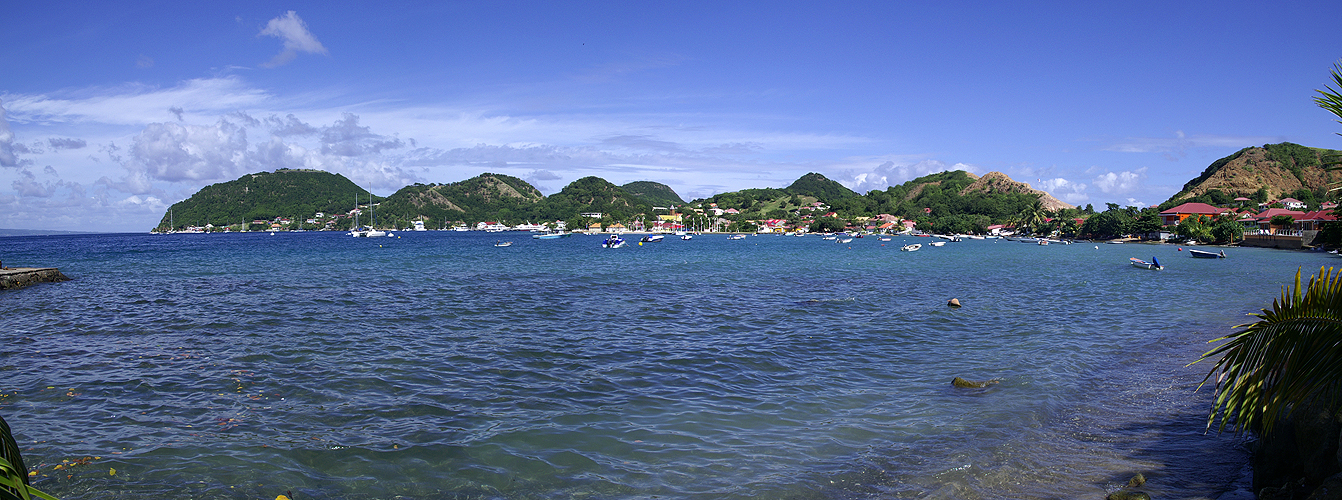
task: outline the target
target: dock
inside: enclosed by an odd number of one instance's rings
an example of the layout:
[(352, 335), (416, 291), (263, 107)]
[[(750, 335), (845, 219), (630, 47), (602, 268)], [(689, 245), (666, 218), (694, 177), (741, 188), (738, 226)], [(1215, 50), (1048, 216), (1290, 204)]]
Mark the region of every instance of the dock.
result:
[(23, 288), (36, 283), (69, 281), (69, 278), (64, 275), (56, 268), (5, 268), (0, 270), (0, 290)]

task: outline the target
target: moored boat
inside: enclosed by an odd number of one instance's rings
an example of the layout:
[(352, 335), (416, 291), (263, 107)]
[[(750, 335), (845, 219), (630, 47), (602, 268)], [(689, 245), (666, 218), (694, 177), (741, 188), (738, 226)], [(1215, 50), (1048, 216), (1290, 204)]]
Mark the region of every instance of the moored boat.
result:
[(919, 250), (922, 246), (921, 244), (915, 244), (911, 244), (901, 247), (900, 251), (915, 251)]
[(1153, 257), (1152, 261), (1148, 262), (1137, 258), (1130, 258), (1130, 262), (1133, 266), (1153, 270), (1162, 270), (1163, 266), (1159, 264), (1158, 260)]
[(510, 241), (498, 241), (493, 245), (496, 247), (508, 247), (510, 246), (514, 243)]
[(1197, 258), (1207, 258), (1211, 259), (1222, 258), (1227, 258), (1223, 249), (1219, 253), (1199, 250), (1190, 249), (1188, 250), (1192, 257)]
[(610, 235), (603, 241), (602, 246), (604, 248), (619, 248), (623, 247), (627, 243), (617, 235)]

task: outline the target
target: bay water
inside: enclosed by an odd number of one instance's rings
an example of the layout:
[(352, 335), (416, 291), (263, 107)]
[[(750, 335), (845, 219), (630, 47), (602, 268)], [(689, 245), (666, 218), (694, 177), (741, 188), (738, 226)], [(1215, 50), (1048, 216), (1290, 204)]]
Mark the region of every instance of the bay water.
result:
[[(1194, 391), (1211, 364), (1185, 366), (1281, 293), (1300, 268), (1308, 275), (1339, 260), (1321, 253), (1231, 247), (1228, 259), (1194, 259), (1175, 245), (1029, 245), (1001, 240), (971, 240), (902, 253), (899, 246), (927, 238), (858, 239), (846, 244), (809, 237), (704, 235), (606, 250), (597, 235), (538, 241), (523, 233), (406, 232), (370, 239), (316, 232), (191, 235), (110, 234), (0, 238), (0, 258), (7, 267), (57, 267), (74, 280), (0, 293), (0, 412), (14, 429), (36, 487), (65, 499), (144, 498), (330, 499), (787, 498), (1101, 498), (1140, 471), (1149, 481), (1143, 490), (1158, 498), (1211, 498), (1249, 486), (1244, 440), (1205, 429), (1211, 390)], [(955, 377), (1001, 382), (979, 390), (951, 387)], [(1160, 259), (1163, 272), (1133, 268), (1127, 258)]]

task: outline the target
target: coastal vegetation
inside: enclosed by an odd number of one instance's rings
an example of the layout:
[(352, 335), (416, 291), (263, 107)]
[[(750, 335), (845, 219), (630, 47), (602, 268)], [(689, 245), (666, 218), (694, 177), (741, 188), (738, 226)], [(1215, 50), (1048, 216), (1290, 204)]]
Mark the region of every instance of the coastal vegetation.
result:
[(650, 203), (660, 206), (675, 206), (684, 205), (685, 203), (678, 194), (667, 185), (655, 182), (647, 181), (636, 181), (620, 186), (628, 193), (638, 197)]
[[(1067, 237), (1112, 238), (1157, 232), (1162, 228), (1161, 211), (1190, 201), (1243, 210), (1280, 197), (1292, 197), (1317, 210), (1338, 175), (1326, 166), (1342, 152), (1285, 143), (1246, 148), (1216, 161), (1172, 197), (1154, 208), (1120, 207), (1111, 203), (1103, 212), (1072, 206), (996, 171), (980, 176), (964, 171), (937, 172), (880, 190), (859, 194), (818, 173), (807, 173), (785, 188), (749, 188), (685, 202), (669, 185), (644, 180), (619, 186), (597, 177), (581, 177), (548, 198), (524, 179), (488, 172), (456, 183), (408, 185), (384, 199), (372, 195), (341, 175), (311, 170), (283, 170), (245, 175), (237, 180), (211, 185), (169, 209), (156, 230), (204, 227), (208, 230), (239, 229), (348, 229), (358, 222), (385, 228), (405, 228), (418, 221), (431, 229), (491, 222), (509, 225), (564, 222), (568, 228), (605, 227), (650, 227), (662, 217), (676, 217), (684, 227), (751, 232), (763, 225), (827, 232), (876, 227), (888, 222), (909, 221), (920, 231), (952, 233), (983, 233), (996, 225), (1010, 226), (1019, 232)], [(1204, 243), (1234, 242), (1243, 230), (1233, 216), (1195, 218), (1175, 229), (1177, 236)], [(1324, 227), (1323, 242), (1342, 243), (1342, 225), (1333, 222)]]
[(281, 217), (311, 217), (317, 213), (347, 213), (354, 205), (358, 196), (367, 203), (369, 194), (344, 176), (323, 171), (282, 169), (271, 172), (261, 172), (245, 175), (236, 180), (206, 186), (189, 198), (172, 205), (160, 221), (159, 228), (215, 225), (221, 227), (233, 226), (239, 230), (257, 220), (269, 221)]
[[(1338, 437), (1342, 430), (1342, 301), (1342, 273), (1323, 266), (1306, 287), (1302, 284), (1302, 270), (1297, 270), (1293, 287), (1285, 287), (1270, 309), (1262, 309), (1255, 322), (1235, 327), (1239, 330), (1211, 342), (1223, 342), (1194, 362), (1217, 359), (1201, 385), (1214, 380), (1216, 397), (1207, 417), (1208, 430), (1219, 421), (1218, 433), (1232, 425), (1237, 434), (1250, 431), (1261, 437), (1254, 458), (1254, 488), (1259, 498), (1337, 498), (1336, 485), (1342, 481), (1342, 463)], [(1336, 194), (1339, 184), (1331, 179), (1342, 157), (1335, 151), (1317, 150), (1287, 144), (1272, 148), (1264, 147), (1268, 157), (1302, 181), (1316, 178), (1306, 168), (1322, 170), (1329, 181), (1319, 195)], [(1315, 97), (1316, 103), (1342, 121), (1342, 92), (1329, 86)], [(1334, 64), (1332, 80), (1342, 90), (1342, 64)], [(1336, 222), (1328, 229), (1337, 234)], [(1273, 218), (1272, 225), (1286, 221)]]

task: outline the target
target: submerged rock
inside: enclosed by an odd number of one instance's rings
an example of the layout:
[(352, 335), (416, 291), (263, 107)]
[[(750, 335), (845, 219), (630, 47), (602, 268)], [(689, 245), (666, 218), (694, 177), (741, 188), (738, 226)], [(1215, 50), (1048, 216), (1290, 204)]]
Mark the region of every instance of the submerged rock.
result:
[(1150, 496), (1146, 492), (1136, 491), (1122, 490), (1111, 493), (1106, 496), (1106, 500), (1150, 500)]
[(1143, 474), (1138, 473), (1130, 479), (1127, 484), (1128, 487), (1140, 487), (1146, 483), (1146, 479)]
[(954, 377), (952, 381), (952, 386), (963, 388), (983, 388), (1000, 382), (1000, 379), (993, 379), (985, 381), (972, 381), (964, 379), (960, 377)]

